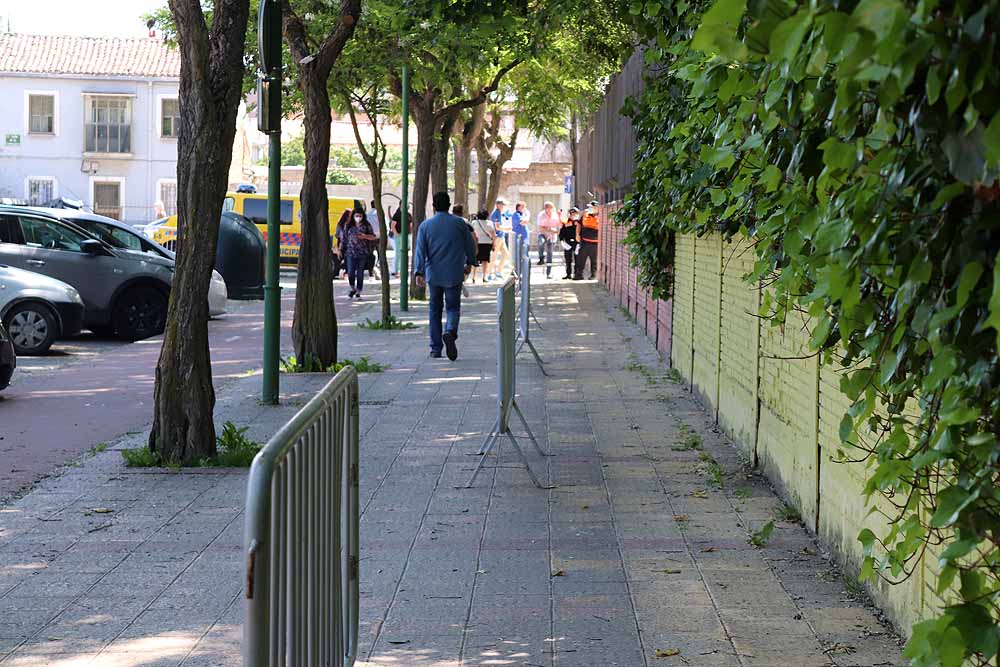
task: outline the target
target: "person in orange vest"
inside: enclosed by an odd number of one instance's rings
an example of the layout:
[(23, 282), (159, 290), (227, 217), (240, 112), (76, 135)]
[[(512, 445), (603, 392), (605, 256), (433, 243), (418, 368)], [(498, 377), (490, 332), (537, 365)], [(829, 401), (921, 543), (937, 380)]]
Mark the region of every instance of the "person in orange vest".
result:
[(595, 279), (597, 272), (597, 262), (599, 235), (599, 220), (597, 214), (598, 201), (590, 201), (582, 217), (577, 224), (577, 243), (574, 280), (583, 280), (584, 264), (589, 260), (590, 268), (590, 280)]

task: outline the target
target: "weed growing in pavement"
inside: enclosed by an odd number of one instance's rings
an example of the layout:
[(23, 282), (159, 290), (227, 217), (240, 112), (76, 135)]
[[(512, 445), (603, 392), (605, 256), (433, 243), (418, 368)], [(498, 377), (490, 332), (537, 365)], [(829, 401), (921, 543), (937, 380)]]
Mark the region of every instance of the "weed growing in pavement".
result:
[(735, 497), (740, 500), (746, 500), (750, 498), (752, 494), (751, 490), (746, 487), (739, 487), (734, 493)]
[(88, 453), (92, 456), (96, 456), (96, 455), (105, 451), (108, 449), (108, 442), (101, 442), (89, 448)]
[(398, 319), (394, 315), (390, 315), (388, 320), (373, 320), (367, 317), (364, 322), (360, 322), (356, 325), (360, 328), (372, 330), (403, 330), (416, 329), (417, 325), (410, 321), (406, 321)]
[(795, 507), (783, 502), (776, 508), (774, 513), (776, 518), (781, 521), (796, 523), (801, 520), (801, 514)]
[(124, 449), (121, 453), (127, 467), (158, 467), (160, 464), (160, 458), (159, 453), (151, 451), (148, 447), (141, 447), (137, 448)]
[[(262, 446), (246, 437), (247, 427), (240, 428), (228, 420), (216, 438), (218, 452), (214, 458), (202, 458), (190, 467), (249, 467), (253, 459)], [(175, 463), (164, 463), (159, 453), (150, 450), (147, 446), (135, 448), (124, 449), (121, 453), (127, 467), (165, 467), (176, 470), (182, 467)]]
[(623, 315), (626, 319), (628, 321), (636, 325), (636, 320), (634, 316), (627, 308), (623, 306), (619, 306), (619, 310)]
[(353, 367), (359, 373), (382, 373), (387, 366), (370, 360), (368, 356), (363, 356), (356, 360), (350, 359), (344, 359), (324, 368), (317, 360), (307, 357), (304, 363), (297, 360), (294, 355), (281, 359), (281, 371), (287, 373), (314, 373), (319, 372), (336, 373), (349, 366)]
[(681, 451), (700, 450), (702, 445), (702, 441), (701, 437), (698, 433), (692, 432), (683, 424), (680, 431), (684, 437), (680, 443), (670, 448), (674, 451)]
[(679, 371), (675, 368), (671, 368), (667, 373), (666, 378), (671, 382), (675, 384), (682, 384), (683, 379)]
[(748, 542), (755, 547), (760, 548), (764, 547), (768, 543), (772, 536), (775, 525), (774, 520), (767, 522), (758, 530), (751, 534)]
[(698, 472), (709, 476), (709, 483), (713, 486), (720, 489), (723, 488), (723, 472), (721, 468), (714, 458), (707, 452), (701, 451), (698, 458), (702, 461), (702, 465), (698, 466)]

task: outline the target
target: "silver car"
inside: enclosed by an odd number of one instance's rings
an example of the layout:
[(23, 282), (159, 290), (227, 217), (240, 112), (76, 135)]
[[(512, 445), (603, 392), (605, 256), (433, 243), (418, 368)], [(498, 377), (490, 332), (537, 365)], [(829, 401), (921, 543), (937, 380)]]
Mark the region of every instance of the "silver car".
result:
[[(73, 211), (34, 209), (45, 212), (49, 212), (71, 222), (93, 236), (120, 250), (139, 253), (147, 253), (174, 261), (175, 253), (147, 238), (137, 229), (111, 218), (79, 210)], [(208, 293), (209, 313), (212, 318), (226, 313), (228, 290), (224, 278), (217, 270), (213, 270)]]
[(36, 355), (45, 353), (57, 338), (75, 335), (81, 330), (84, 316), (84, 304), (77, 290), (64, 282), (36, 273), (0, 264), (0, 318), (18, 355)]
[(134, 253), (115, 248), (91, 236), (72, 223), (49, 213), (22, 207), (0, 206), (0, 263), (40, 273), (70, 284), (78, 290), (85, 306), (84, 325), (93, 331), (114, 333), (124, 340), (138, 340), (162, 333), (165, 325), (168, 297), (174, 269), (172, 260), (145, 253)]

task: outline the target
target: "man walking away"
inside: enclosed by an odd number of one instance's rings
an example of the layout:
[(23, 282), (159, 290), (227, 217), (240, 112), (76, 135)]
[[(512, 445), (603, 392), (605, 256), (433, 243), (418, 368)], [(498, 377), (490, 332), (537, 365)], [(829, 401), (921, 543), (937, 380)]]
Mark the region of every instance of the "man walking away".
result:
[(574, 206), (569, 209), (569, 216), (567, 220), (563, 221), (563, 225), (559, 232), (559, 239), (561, 246), (564, 250), (565, 272), (564, 280), (572, 279), (574, 275), (573, 267), (577, 244), (577, 228), (580, 218), (580, 213), (578, 207)]
[(538, 258), (538, 265), (546, 265), (546, 278), (551, 277), (551, 271), (553, 259), (553, 247), (560, 230), (560, 222), (552, 202), (546, 201), (537, 221), (537, 227), (539, 235)]
[(593, 280), (597, 273), (597, 264), (599, 233), (599, 221), (597, 215), (597, 201), (591, 201), (577, 226), (577, 235), (578, 245), (574, 280), (583, 280), (584, 265), (589, 261), (590, 267), (589, 279)]
[[(450, 360), (454, 361), (458, 357), (457, 343), (463, 280), (476, 262), (475, 244), (464, 220), (448, 213), (450, 198), (446, 191), (433, 194), (432, 203), (435, 214), (419, 226), (415, 249), (414, 272), (417, 285), (428, 287), (430, 340), (430, 357), (441, 358), (443, 346)], [(442, 333), (442, 309), (448, 316)]]

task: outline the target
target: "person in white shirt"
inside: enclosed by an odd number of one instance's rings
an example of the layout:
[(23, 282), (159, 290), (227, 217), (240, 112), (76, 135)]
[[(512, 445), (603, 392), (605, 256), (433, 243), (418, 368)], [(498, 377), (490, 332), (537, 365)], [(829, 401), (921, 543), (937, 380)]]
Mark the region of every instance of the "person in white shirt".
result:
[(546, 277), (551, 277), (551, 271), (553, 260), (553, 251), (561, 226), (560, 218), (552, 202), (546, 201), (537, 221), (538, 241), (538, 265), (546, 265)]

